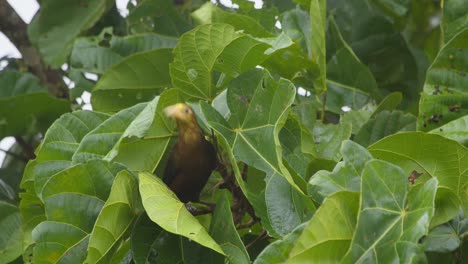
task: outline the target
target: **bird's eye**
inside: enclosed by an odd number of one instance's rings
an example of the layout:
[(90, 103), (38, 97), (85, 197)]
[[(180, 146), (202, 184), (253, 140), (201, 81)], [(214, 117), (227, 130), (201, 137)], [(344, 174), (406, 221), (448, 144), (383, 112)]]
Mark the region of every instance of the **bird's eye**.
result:
[(187, 115), (190, 111), (189, 109), (185, 109), (184, 111)]

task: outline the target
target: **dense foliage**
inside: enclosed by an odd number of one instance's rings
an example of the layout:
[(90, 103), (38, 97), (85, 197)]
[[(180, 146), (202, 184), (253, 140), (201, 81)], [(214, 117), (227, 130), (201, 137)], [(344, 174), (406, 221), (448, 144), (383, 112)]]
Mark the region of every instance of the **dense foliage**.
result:
[[(26, 28), (31, 46), (40, 55), (39, 66), (28, 61), (28, 49), (14, 41), (16, 35), (6, 33), (23, 53), (23, 59), (2, 58), (6, 65), (0, 72), (0, 138), (14, 136), (16, 140), (0, 170), (0, 263), (203, 263), (416, 263), (462, 263), (468, 260), (468, 49), (468, 3), (464, 0), (433, 1), (385, 0), (264, 0), (262, 8), (254, 8), (254, 2), (236, 0), (234, 7), (200, 0), (185, 1), (145, 0), (128, 2), (129, 14), (123, 17), (111, 0), (88, 0), (76, 1), (42, 0), (40, 10)], [(184, 101), (192, 106), (206, 135), (216, 146), (220, 163), (203, 192), (201, 200), (217, 204), (212, 212), (205, 204), (194, 204), (200, 213), (191, 214), (160, 179), (177, 133), (175, 123), (163, 114), (164, 107)], [(83, 92), (91, 93), (92, 111), (83, 109)]]

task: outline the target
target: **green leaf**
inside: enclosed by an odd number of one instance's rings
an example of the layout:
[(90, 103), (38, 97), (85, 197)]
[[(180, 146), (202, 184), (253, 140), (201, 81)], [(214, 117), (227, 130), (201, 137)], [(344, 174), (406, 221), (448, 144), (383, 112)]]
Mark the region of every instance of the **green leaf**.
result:
[(215, 87), (213, 87), (211, 73), (217, 58), (222, 52), (225, 47), (235, 39), (240, 36), (234, 32), (233, 26), (221, 24), (201, 26), (183, 35), (178, 44), (174, 50), (175, 56), (174, 61), (170, 67), (173, 86), (180, 89), (185, 93), (194, 97), (211, 100), (216, 94)]
[(440, 135), (442, 136), (458, 142), (466, 147), (468, 146), (468, 130), (466, 130), (466, 127), (468, 127), (468, 115), (467, 115), (451, 121), (429, 132), (429, 133), (434, 134)]
[(220, 120), (219, 113), (208, 114), (208, 111), (213, 112), (205, 103), (201, 105), (203, 113), (207, 119), (209, 125), (226, 139), (232, 149), (236, 159), (265, 172), (271, 175), (278, 174), (286, 178), (292, 186), (296, 186), (291, 176), (282, 163), (281, 150), (278, 135), (286, 117), (290, 106), (294, 100), (295, 92), (294, 85), (285, 79), (280, 79), (278, 83), (271, 77), (269, 73), (258, 70), (253, 70), (243, 74), (237, 78), (229, 85), (227, 97), (227, 101), (231, 114), (228, 124), (224, 119)]
[(191, 24), (189, 21), (188, 16), (181, 14), (174, 3), (166, 0), (147, 0), (139, 2), (137, 6), (131, 9), (130, 13), (126, 19), (128, 27), (128, 31), (133, 33), (154, 32), (165, 35), (178, 37), (187, 31), (191, 29)]
[(425, 251), (440, 252), (451, 252), (457, 249), (460, 245), (460, 239), (455, 230), (451, 226), (447, 225), (440, 225), (431, 230), (427, 236), (424, 241), (424, 245)]
[(296, 227), (293, 231), (282, 238), (275, 241), (267, 246), (259, 255), (255, 260), (253, 264), (259, 264), (280, 263), (285, 263), (289, 255), (297, 240), (301, 235), (304, 229), (308, 225), (308, 221)]
[(375, 110), (372, 115), (372, 117), (374, 117), (379, 113), (386, 110), (388, 111), (392, 111), (401, 103), (402, 99), (403, 96), (401, 92), (393, 92), (385, 97), (379, 104)]
[(416, 117), (411, 114), (400, 111), (394, 111), (390, 112), (385, 110), (385, 111), (380, 112), (363, 125), (354, 138), (356, 142), (366, 147), (372, 144), (385, 137), (396, 133), (402, 131), (414, 131), (416, 127)]
[(428, 233), (429, 223), (434, 213), (434, 201), (437, 188), (437, 179), (432, 179), (423, 184), (416, 185), (408, 192), (407, 176), (402, 169), (390, 163), (378, 160), (374, 160), (367, 163), (362, 175), (360, 207), (356, 229), (349, 250), (341, 263), (372, 262), (397, 262), (405, 263), (420, 258), (423, 250), (418, 244), (419, 239)]
[(139, 104), (123, 110), (114, 115), (84, 137), (73, 156), (73, 163), (76, 164), (91, 159), (98, 158), (122, 163), (133, 170), (143, 170), (154, 171), (163, 156), (172, 135), (166, 120), (163, 116), (162, 110), (165, 106), (181, 101), (176, 90), (168, 90), (160, 97), (156, 97), (152, 102)]
[(306, 179), (307, 175), (307, 168), (313, 157), (311, 154), (315, 152), (315, 148), (312, 136), (305, 128), (302, 128), (300, 123), (294, 119), (289, 118), (286, 122), (284, 126), (280, 132), (279, 137), (283, 151), (283, 158), (287, 163), (302, 179)]
[(22, 73), (14, 71), (2, 71), (0, 75), (0, 103), (0, 138), (8, 136), (13, 136), (20, 135), (29, 131), (36, 131), (37, 129), (44, 132), (52, 122), (62, 114), (70, 110), (70, 106), (67, 101), (55, 98), (49, 95), (46, 89), (39, 84), (39, 79), (30, 73)]
[[(298, 44), (301, 49), (303, 53), (307, 54), (307, 57), (313, 58), (312, 53), (313, 52), (311, 42), (312, 35), (311, 30), (310, 18), (308, 13), (298, 7), (294, 9), (283, 13), (281, 19), (281, 24), (283, 32), (285, 33)], [(313, 60), (317, 61), (316, 59)]]
[(109, 164), (99, 160), (92, 160), (84, 164), (79, 164), (51, 175), (50, 178), (43, 187), (42, 193), (47, 221), (44, 221), (35, 227), (32, 233), (36, 245), (34, 248), (34, 258), (35, 262), (41, 262), (46, 260), (50, 262), (60, 261), (83, 262), (86, 257), (89, 238), (95, 224), (96, 220), (100, 213), (110, 192), (112, 184), (116, 174), (124, 168), (120, 165), (116, 164)]
[(354, 233), (359, 206), (359, 197), (358, 193), (342, 191), (334, 194), (326, 199), (309, 222), (295, 244), (289, 255), (288, 263), (304, 263), (309, 262), (317, 263), (321, 262), (338, 263), (347, 251)]
[(231, 211), (231, 207), (227, 191), (223, 191), (217, 195), (219, 195), (217, 200), (210, 227), (210, 233), (213, 238), (221, 247), (226, 254), (228, 260), (232, 263), (250, 263), (249, 255), (234, 225), (233, 218)]
[(326, 78), (327, 78), (326, 73), (327, 72), (326, 57), (325, 33), (326, 29), (326, 1), (322, 0), (312, 0), (310, 4), (310, 15), (311, 31), (310, 54), (318, 64), (319, 70), (319, 74), (318, 78), (314, 82), (314, 88), (317, 92), (317, 94), (321, 94), (327, 91)]
[(468, 76), (467, 72), (468, 66), (468, 47), (466, 44), (468, 41), (468, 29), (461, 32), (451, 39), (441, 50), (427, 72), (423, 92), (420, 99), (418, 125), (418, 130), (428, 131), (438, 127), (468, 114), (468, 90), (466, 84), (468, 81)]
[(366, 149), (359, 145), (349, 140), (345, 140), (342, 145), (340, 152), (343, 157), (343, 161), (338, 163), (335, 167), (332, 172), (321, 170), (314, 174), (309, 181), (308, 192), (317, 202), (322, 202), (324, 198), (328, 197), (334, 193), (341, 191), (349, 191), (356, 192), (360, 190), (361, 180), (360, 176), (363, 170), (365, 163), (371, 160), (373, 158)]
[(93, 263), (108, 263), (124, 234), (130, 227), (136, 218), (136, 210), (138, 206), (137, 182), (129, 172), (125, 171), (121, 171), (116, 175), (108, 198), (97, 219), (90, 237), (88, 246), (86, 262)]
[(169, 190), (165, 184), (157, 177), (149, 173), (138, 173), (139, 181), (139, 187), (143, 205), (151, 220), (167, 231), (176, 234), (186, 237), (196, 242), (221, 254), (225, 255), (222, 249), (213, 239), (199, 222), (186, 209), (184, 204), (180, 202), (173, 192)]
[(450, 1), (444, 1), (442, 10), (443, 10), (442, 28), (443, 34), (443, 41), (448, 42), (459, 32), (465, 30), (468, 26), (468, 7), (463, 0), (452, 0)]
[(131, 243), (133, 258), (136, 264), (154, 263), (154, 259), (159, 254), (154, 247), (160, 234), (164, 231), (157, 225), (149, 219), (146, 213), (142, 213), (139, 217), (134, 226), (131, 237)]
[(23, 246), (22, 242), (23, 240), (22, 219), (19, 208), (11, 204), (7, 203), (3, 201), (0, 201), (0, 230), (2, 230), (0, 237), (0, 263), (8, 263), (14, 260), (23, 253)]
[(134, 35), (130, 35), (122, 37), (113, 35), (111, 29), (105, 28), (99, 36), (87, 37), (78, 38), (74, 43), (70, 59), (70, 63), (73, 69), (86, 72), (90, 72), (100, 74), (104, 73), (112, 66), (120, 62), (128, 56), (138, 52), (147, 52), (156, 49), (167, 49), (175, 47), (177, 39), (172, 37), (151, 33), (147, 33)]
[(317, 122), (314, 127), (314, 135), (316, 146), (317, 152), (317, 156), (321, 158), (326, 159), (337, 161), (341, 159), (341, 155), (339, 151), (342, 142), (347, 139), (351, 137), (352, 129), (351, 124), (342, 123), (337, 125), (331, 124), (324, 124)]
[(258, 37), (270, 37), (274, 35), (267, 31), (258, 21), (258, 19), (245, 15), (233, 12), (222, 11), (224, 10), (215, 6), (209, 2), (205, 4), (211, 6), (211, 23), (224, 23), (232, 25), (237, 30), (242, 30), (246, 33)]
[(65, 6), (61, 0), (46, 0), (41, 3), (40, 12), (36, 15), (28, 28), (29, 39), (38, 47), (46, 63), (58, 68), (64, 63), (72, 48), (73, 43), (76, 37), (83, 32), (91, 28), (112, 5), (112, 1), (104, 0), (81, 2), (72, 2)]
[[(357, 90), (361, 91), (376, 100), (380, 100), (380, 91), (378, 90), (377, 83), (369, 68), (359, 60), (359, 59), (343, 38), (339, 29), (332, 16), (330, 25), (333, 36), (333, 40), (340, 43), (336, 44), (340, 47), (327, 63), (327, 79), (331, 81), (345, 85)], [(327, 101), (330, 96), (335, 96), (333, 94), (327, 94)]]
[(159, 94), (166, 88), (170, 87), (171, 83), (169, 73), (169, 64), (173, 58), (172, 53), (170, 49), (159, 49), (151, 51), (136, 54), (128, 57), (118, 64), (114, 66), (106, 72), (96, 85), (93, 90), (91, 102), (95, 110), (110, 112), (114, 112), (134, 105), (141, 102), (149, 101)]
[[(466, 191), (468, 187), (468, 158), (467, 149), (456, 142), (437, 135), (427, 134), (419, 132), (409, 132), (405, 133), (399, 133), (385, 138), (369, 147), (369, 150), (375, 158), (383, 159), (398, 165), (405, 169), (409, 176), (412, 170), (423, 171), (432, 177), (436, 177), (438, 181), (438, 186), (447, 188), (456, 194), (462, 203), (462, 207), (466, 212), (468, 209), (468, 194)], [(454, 215), (445, 220), (450, 220)]]

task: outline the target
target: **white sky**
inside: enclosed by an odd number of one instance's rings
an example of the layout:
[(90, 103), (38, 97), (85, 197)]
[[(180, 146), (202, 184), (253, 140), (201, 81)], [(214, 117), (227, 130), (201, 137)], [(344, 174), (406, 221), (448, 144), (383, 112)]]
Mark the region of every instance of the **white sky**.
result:
[[(37, 11), (39, 6), (36, 0), (7, 0), (8, 2), (16, 11), (23, 20), (28, 23), (30, 22)], [(5, 56), (17, 58), (21, 58), (21, 55), (15, 47), (8, 39), (4, 34), (0, 32), (0, 58)], [(5, 154), (2, 150), (8, 150), (12, 146), (15, 141), (13, 137), (7, 137), (0, 141), (0, 165), (2, 163), (5, 156)], [(127, 3), (131, 0), (116, 0), (116, 4), (118, 9), (121, 14), (125, 16), (128, 14), (128, 10), (126, 9)], [(86, 103), (84, 109), (91, 109), (90, 102), (90, 94), (86, 92), (82, 96), (81, 100)], [(232, 6), (232, 0), (220, 0), (221, 3), (226, 6)], [(255, 0), (255, 8), (260, 8), (263, 4), (263, 0)], [(0, 69), (5, 66), (0, 64)]]

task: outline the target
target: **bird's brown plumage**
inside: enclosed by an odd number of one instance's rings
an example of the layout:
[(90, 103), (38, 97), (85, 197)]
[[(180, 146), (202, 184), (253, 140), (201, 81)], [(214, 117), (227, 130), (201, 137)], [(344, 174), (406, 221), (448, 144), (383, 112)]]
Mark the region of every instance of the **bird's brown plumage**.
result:
[(207, 181), (211, 173), (216, 166), (216, 152), (212, 144), (206, 140), (197, 122), (193, 111), (187, 104), (179, 103), (168, 107), (165, 110), (166, 115), (176, 120), (179, 132), (177, 141), (170, 154), (170, 156), (164, 172), (164, 178), (163, 180), (182, 202), (198, 201), (200, 193)]

